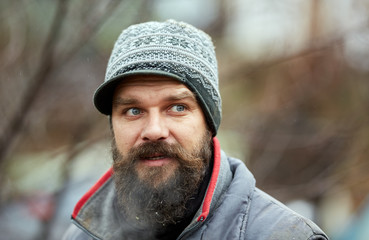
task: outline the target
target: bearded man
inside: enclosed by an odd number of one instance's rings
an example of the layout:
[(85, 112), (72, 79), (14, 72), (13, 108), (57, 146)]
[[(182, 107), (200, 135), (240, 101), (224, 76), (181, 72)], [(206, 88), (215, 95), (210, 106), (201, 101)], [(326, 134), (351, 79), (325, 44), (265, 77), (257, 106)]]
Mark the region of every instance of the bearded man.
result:
[(218, 88), (218, 78), (217, 65), (213, 44), (209, 36), (200, 30), (186, 23), (171, 20), (164, 22), (149, 22), (131, 26), (122, 32), (115, 44), (107, 68), (105, 82), (95, 91), (94, 104), (100, 112), (109, 116), (113, 136), (112, 145), (113, 166), (82, 198), (77, 204), (72, 215), (72, 224), (65, 234), (64, 239), (102, 239), (106, 240), (129, 239), (313, 239), (328, 239), (321, 229), (312, 222), (294, 212), (256, 187), (254, 178), (242, 161), (229, 157), (221, 150), (219, 142), (216, 137), (221, 118), (221, 99)]

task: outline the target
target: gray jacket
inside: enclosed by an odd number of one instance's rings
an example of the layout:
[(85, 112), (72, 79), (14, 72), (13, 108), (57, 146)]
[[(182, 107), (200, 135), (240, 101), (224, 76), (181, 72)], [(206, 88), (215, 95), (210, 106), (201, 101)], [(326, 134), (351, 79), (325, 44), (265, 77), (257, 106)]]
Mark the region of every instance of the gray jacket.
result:
[[(283, 239), (309, 240), (328, 239), (322, 230), (311, 221), (297, 214), (272, 197), (255, 187), (255, 179), (242, 161), (229, 157), (225, 153), (221, 152), (218, 140), (214, 138), (214, 164), (212, 176), (202, 204), (191, 223), (181, 234), (177, 239), (246, 239), (250, 240)], [(120, 225), (114, 199), (114, 184), (111, 177), (113, 171), (109, 170), (97, 183), (78, 203), (72, 215), (72, 224), (64, 236), (63, 240), (78, 240), (97, 239), (112, 240), (123, 239), (125, 226)]]

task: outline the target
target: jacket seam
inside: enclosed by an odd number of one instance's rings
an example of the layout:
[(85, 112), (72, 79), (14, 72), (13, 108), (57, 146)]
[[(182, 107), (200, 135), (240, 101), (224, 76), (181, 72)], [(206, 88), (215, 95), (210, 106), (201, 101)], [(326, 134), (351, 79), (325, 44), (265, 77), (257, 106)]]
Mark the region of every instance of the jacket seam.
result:
[(245, 236), (248, 222), (248, 215), (251, 203), (252, 196), (249, 196), (248, 199), (245, 213), (243, 219), (242, 218), (242, 223), (240, 231), (239, 239), (242, 240), (240, 239), (245, 239), (244, 234)]

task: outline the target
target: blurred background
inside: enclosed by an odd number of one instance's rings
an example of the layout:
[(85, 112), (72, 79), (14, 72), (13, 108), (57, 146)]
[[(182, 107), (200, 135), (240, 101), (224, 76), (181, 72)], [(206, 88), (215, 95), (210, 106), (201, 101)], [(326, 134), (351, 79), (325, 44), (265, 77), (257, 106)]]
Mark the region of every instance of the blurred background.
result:
[(301, 214), (312, 219), (335, 240), (369, 240), (369, 163), (367, 157), (369, 148), (369, 0), (201, 0), (137, 0), (133, 1), (65, 0), (1, 0), (0, 5), (0, 208), (0, 240), (37, 240), (60, 239), (70, 222), (70, 215), (77, 200), (110, 167), (110, 133), (107, 117), (100, 114), (93, 108), (92, 97), (95, 89), (103, 81), (107, 62), (115, 40), (123, 29), (134, 23), (172, 18), (185, 21), (209, 33), (215, 43), (219, 66), (220, 86), (223, 102), (223, 118), (218, 137), (222, 146), (229, 154), (243, 159), (257, 179), (257, 186), (274, 196)]

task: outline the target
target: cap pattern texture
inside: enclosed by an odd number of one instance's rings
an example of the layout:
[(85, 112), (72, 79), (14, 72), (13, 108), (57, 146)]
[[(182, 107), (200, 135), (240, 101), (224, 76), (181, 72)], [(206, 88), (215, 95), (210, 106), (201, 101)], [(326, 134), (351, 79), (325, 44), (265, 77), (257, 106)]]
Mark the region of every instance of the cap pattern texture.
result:
[(94, 98), (95, 105), (99, 111), (105, 114), (111, 114), (111, 103), (113, 91), (117, 83), (124, 80), (124, 76), (135, 74), (154, 74), (171, 76), (185, 84), (190, 90), (194, 92), (199, 101), (208, 122), (215, 135), (220, 123), (221, 117), (221, 99), (219, 91), (217, 62), (213, 44), (210, 37), (205, 33), (189, 24), (172, 20), (162, 22), (149, 22), (130, 26), (121, 33), (113, 48), (108, 64), (105, 77), (105, 82), (96, 90)]

